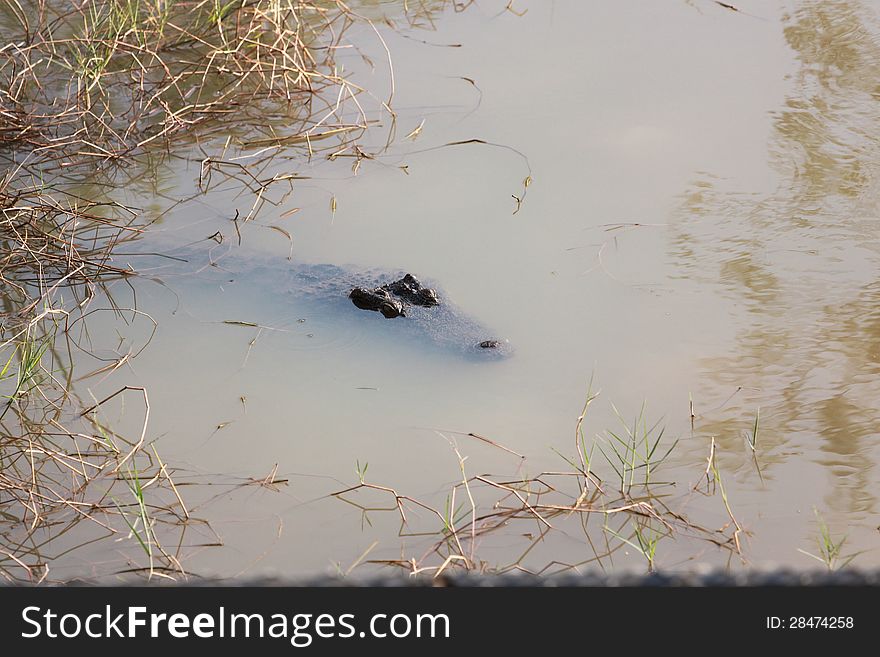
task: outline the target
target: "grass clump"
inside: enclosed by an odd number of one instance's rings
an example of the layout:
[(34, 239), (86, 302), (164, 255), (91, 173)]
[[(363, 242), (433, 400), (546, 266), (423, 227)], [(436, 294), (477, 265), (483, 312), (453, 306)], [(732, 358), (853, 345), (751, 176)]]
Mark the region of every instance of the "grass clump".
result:
[(606, 447), (597, 446), (600, 451), (617, 476), (621, 493), (628, 494), (636, 483), (647, 486), (651, 483), (654, 470), (668, 457), (678, 443), (677, 438), (662, 454), (657, 451), (665, 432), (659, 420), (649, 427), (644, 404), (630, 426), (615, 407), (614, 412), (622, 424), (623, 431), (607, 431)]
[[(153, 0), (92, 0), (79, 4), (48, 1), (17, 13), (18, 29), (2, 30), (7, 45), (0, 50), (0, 84), (3, 115), (10, 117), (10, 125), (3, 132), (5, 145), (41, 161), (50, 161), (66, 167), (84, 163), (106, 165), (143, 152), (148, 147), (179, 148), (181, 141), (202, 142), (217, 134), (255, 140), (254, 130), (259, 127), (262, 139), (277, 140), (307, 135), (318, 126), (340, 128), (335, 120), (344, 104), (361, 90), (339, 73), (332, 58), (341, 38), (356, 17), (343, 3), (318, 3), (299, 0)], [(330, 88), (339, 89), (332, 101), (319, 93)], [(348, 127), (363, 125), (354, 120)]]
[(838, 539), (834, 537), (826, 522), (816, 509), (814, 510), (818, 526), (818, 535), (816, 539), (818, 554), (801, 549), (797, 551), (823, 564), (829, 572), (844, 568), (850, 564), (861, 552), (846, 555), (843, 553), (847, 538), (846, 534)]

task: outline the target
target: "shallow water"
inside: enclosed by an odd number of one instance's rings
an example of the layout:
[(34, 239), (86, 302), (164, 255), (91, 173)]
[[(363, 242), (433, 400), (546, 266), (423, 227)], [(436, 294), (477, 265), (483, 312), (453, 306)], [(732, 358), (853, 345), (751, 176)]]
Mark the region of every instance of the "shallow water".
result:
[[(243, 245), (280, 269), (288, 258), (412, 271), (437, 279), (463, 310), (510, 339), (516, 354), (498, 362), (474, 362), (391, 340), (367, 324), (339, 326), (332, 313), (308, 312), (287, 301), (282, 286), (238, 284), (213, 268), (199, 276), (153, 272), (157, 281), (135, 280), (138, 307), (158, 322), (157, 334), (124, 372), (83, 383), (98, 398), (125, 384), (146, 386), (151, 398), (150, 436), (181, 479), (205, 483), (190, 489), (199, 516), (208, 519), (225, 546), (196, 550), (186, 563), (190, 571), (224, 576), (345, 571), (367, 552), (369, 559), (420, 558), (432, 541), (402, 534), (393, 499), (372, 493), (358, 498), (365, 505), (393, 510), (367, 512), (327, 495), (358, 483), (357, 469), (368, 462), (367, 480), (442, 507), (450, 486), (462, 478), (456, 444), (470, 475), (488, 473), (510, 478), (569, 468), (557, 452), (574, 454), (575, 427), (591, 380), (600, 392), (583, 425), (588, 440), (621, 428), (614, 409), (630, 422), (645, 403), (647, 419), (665, 426), (666, 444), (681, 439), (658, 473), (671, 507), (714, 531), (732, 524), (720, 497), (691, 492), (703, 474), (712, 437), (730, 506), (743, 531), (743, 557), (687, 535), (660, 541), (657, 567), (687, 569), (698, 563), (813, 568), (819, 531), (814, 508), (861, 566), (880, 565), (876, 465), (880, 452), (880, 305), (878, 215), (880, 22), (871, 4), (845, 1), (766, 3), (742, 0), (736, 13), (710, 2), (629, 3), (521, 2), (522, 17), (503, 11), (504, 2), (433, 14), (434, 30), (380, 29), (393, 56), (396, 142), (352, 173), (350, 160), (295, 159), (275, 167), (313, 177), (243, 228)], [(219, 230), (233, 243), (232, 213), (246, 214), (254, 199), (229, 186), (167, 212), (154, 238), (161, 244), (199, 240)], [(540, 531), (537, 521), (523, 520), (488, 534), (479, 541), (479, 557), (492, 567), (514, 563)], [(529, 569), (590, 559), (591, 547), (571, 526), (549, 534), (520, 564)], [(131, 184), (124, 199), (136, 207), (159, 207), (192, 187), (198, 163), (162, 172), (162, 183)], [(143, 345), (152, 327), (141, 317), (126, 325), (104, 312), (88, 326), (94, 344)], [(343, 58), (380, 100), (391, 91), (382, 45), (364, 28), (360, 34), (375, 71), (354, 55)], [(99, 545), (65, 558), (55, 572), (80, 572), (106, 556)], [(363, 150), (378, 153), (388, 137), (388, 117), (364, 138)], [(275, 466), (287, 486), (234, 488), (237, 482), (266, 477)], [(606, 566), (643, 568), (633, 550), (619, 550)], [(372, 3), (370, 10), (403, 22), (401, 3)], [(413, 510), (412, 526), (438, 528), (428, 512)], [(472, 431), (525, 456), (525, 460), (467, 435)], [(760, 415), (756, 457), (745, 438)], [(611, 481), (614, 472), (596, 452), (596, 471)], [(503, 146), (469, 144), (425, 150), (470, 138)], [(112, 291), (128, 302), (131, 289), (119, 283)], [(613, 542), (597, 518), (594, 535)], [(194, 528), (186, 541), (209, 542)], [(416, 140), (403, 138), (424, 121)]]

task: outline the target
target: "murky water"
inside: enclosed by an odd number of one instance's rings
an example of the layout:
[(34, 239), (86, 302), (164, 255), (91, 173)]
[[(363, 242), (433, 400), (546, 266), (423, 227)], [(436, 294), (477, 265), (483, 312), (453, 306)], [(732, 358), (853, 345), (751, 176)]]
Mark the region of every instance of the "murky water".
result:
[[(195, 515), (208, 520), (224, 546), (196, 550), (185, 565), (194, 572), (218, 575), (334, 572), (363, 560), (421, 559), (434, 541), (417, 533), (439, 524), (429, 512), (410, 507), (411, 526), (402, 530), (392, 496), (363, 491), (349, 498), (379, 510), (367, 512), (328, 495), (358, 483), (357, 469), (369, 463), (365, 479), (442, 508), (451, 486), (462, 478), (456, 444), (468, 475), (491, 473), (500, 481), (571, 469), (559, 454), (574, 455), (575, 428), (591, 378), (600, 395), (590, 406), (583, 432), (609, 450), (608, 434), (640, 413), (665, 427), (664, 446), (680, 441), (657, 474), (665, 503), (720, 537), (732, 524), (721, 497), (692, 491), (703, 475), (712, 439), (730, 508), (742, 529), (742, 557), (688, 534), (659, 541), (657, 567), (690, 568), (697, 564), (818, 566), (798, 549), (818, 554), (816, 510), (861, 566), (880, 564), (877, 461), (880, 456), (880, 304), (878, 220), (880, 23), (871, 2), (840, 1), (769, 3), (741, 0), (738, 13), (708, 1), (683, 2), (520, 2), (521, 17), (494, 3), (432, 14), (433, 30), (406, 29), (401, 3), (370, 3), (371, 15), (393, 17), (400, 30), (378, 26), (393, 57), (396, 139), (387, 150), (388, 118), (366, 135), (356, 176), (350, 159), (296, 158), (271, 165), (267, 174), (292, 171), (308, 177), (242, 228), (242, 250), (269, 269), (294, 260), (412, 271), (438, 280), (463, 310), (511, 341), (512, 358), (481, 363), (399, 342), (379, 322), (339, 323), (333, 313), (304, 308), (284, 290), (283, 277), (251, 280), (211, 268), (202, 277), (160, 268), (152, 280), (136, 280), (137, 306), (159, 325), (147, 348), (121, 372), (81, 382), (99, 399), (124, 383), (148, 388), (151, 436), (187, 487)], [(534, 543), (542, 528), (535, 518), (512, 522), (480, 538), (476, 552), (490, 567), (518, 563), (533, 570), (590, 560), (595, 549), (562, 517), (559, 530)], [(187, 243), (220, 231), (237, 245), (232, 216), (247, 214), (255, 199), (232, 184), (166, 212), (149, 244)], [(200, 167), (195, 161), (125, 190), (130, 205), (160, 210), (192, 188)], [(144, 345), (153, 325), (140, 315), (127, 324), (110, 313), (98, 313), (88, 330), (108, 356)], [(341, 57), (380, 100), (392, 89), (382, 44), (364, 27), (359, 39), (375, 69), (354, 53)], [(73, 553), (59, 568), (78, 573), (105, 554), (98, 548)], [(605, 565), (641, 569), (644, 561), (625, 545)], [(191, 545), (218, 542), (212, 533), (195, 526), (184, 539)], [(618, 542), (597, 517), (591, 531), (597, 542)], [(595, 472), (612, 483), (615, 473), (596, 451)], [(131, 288), (121, 283), (112, 288), (121, 305), (131, 304)], [(271, 475), (286, 485), (239, 485)], [(525, 460), (468, 435), (490, 437)], [(756, 452), (748, 444), (757, 414), (760, 420)], [(436, 147), (473, 138), (490, 143)], [(499, 490), (482, 488), (485, 503)]]

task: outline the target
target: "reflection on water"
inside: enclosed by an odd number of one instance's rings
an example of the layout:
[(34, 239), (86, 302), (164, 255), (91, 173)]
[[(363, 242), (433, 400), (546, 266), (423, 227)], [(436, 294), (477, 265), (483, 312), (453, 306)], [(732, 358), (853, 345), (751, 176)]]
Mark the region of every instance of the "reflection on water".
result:
[(792, 210), (795, 214), (827, 214), (831, 200), (841, 197), (858, 199), (871, 182), (873, 161), (877, 154), (878, 139), (876, 131), (877, 74), (880, 70), (875, 16), (867, 8), (851, 2), (816, 2), (805, 4), (787, 18), (784, 34), (788, 44), (797, 52), (800, 68), (795, 78), (797, 95), (786, 100), (785, 109), (778, 114), (775, 125), (778, 132), (777, 157), (781, 164), (790, 167)]
[(735, 438), (760, 408), (766, 462), (783, 461), (794, 446), (826, 467), (830, 486), (823, 503), (835, 514), (860, 518), (877, 512), (875, 478), (877, 440), (880, 435), (880, 382), (877, 378), (878, 316), (877, 167), (880, 154), (877, 74), (880, 70), (880, 36), (876, 16), (867, 8), (855, 2), (801, 2), (784, 20), (784, 37), (798, 59), (782, 109), (774, 113), (771, 161), (780, 174), (777, 191), (766, 196), (735, 192), (727, 182), (703, 174), (683, 197), (672, 247), (678, 267), (717, 289), (724, 297), (747, 312), (735, 314), (736, 335), (727, 355), (704, 360), (705, 373), (714, 382), (716, 402), (742, 387), (722, 409), (706, 415), (702, 431)]

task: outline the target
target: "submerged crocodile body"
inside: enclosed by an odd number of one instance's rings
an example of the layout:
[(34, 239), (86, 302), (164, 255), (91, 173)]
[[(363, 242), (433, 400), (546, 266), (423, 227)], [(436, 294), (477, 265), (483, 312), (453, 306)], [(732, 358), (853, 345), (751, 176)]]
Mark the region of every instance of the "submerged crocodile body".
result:
[(395, 340), (419, 343), (463, 356), (491, 360), (509, 356), (512, 352), (508, 341), (500, 338), (478, 321), (457, 307), (435, 283), (420, 280), (410, 273), (400, 271), (320, 264), (295, 263), (283, 258), (250, 257), (230, 249), (218, 255), (202, 249), (151, 250), (164, 254), (150, 259), (147, 268), (143, 259), (129, 259), (132, 268), (150, 277), (162, 279), (184, 275), (222, 279), (224, 285), (233, 283), (257, 288), (310, 314), (318, 313), (336, 323), (372, 329)]

